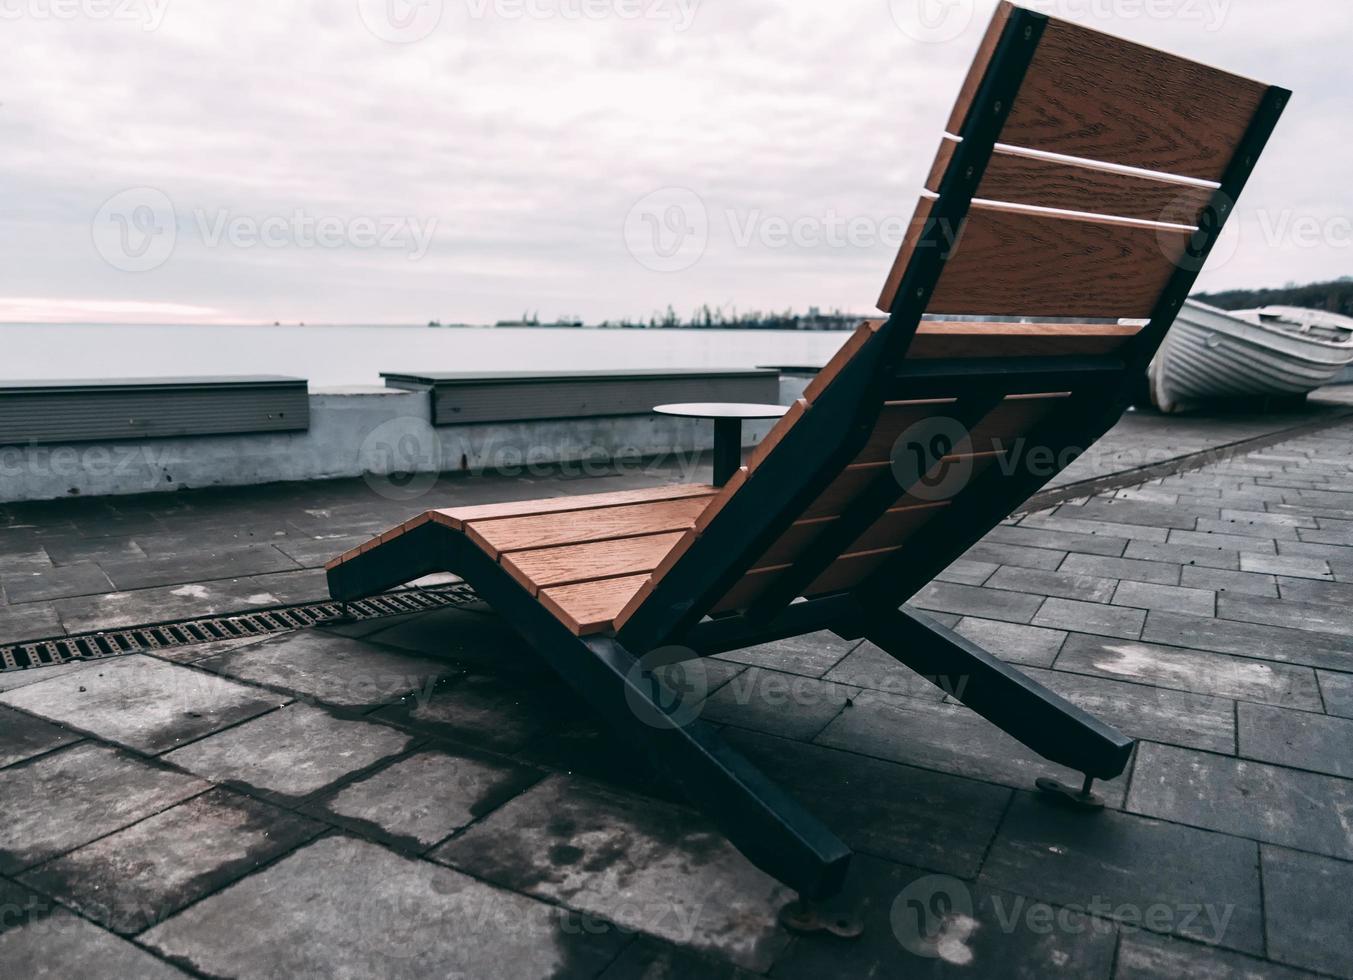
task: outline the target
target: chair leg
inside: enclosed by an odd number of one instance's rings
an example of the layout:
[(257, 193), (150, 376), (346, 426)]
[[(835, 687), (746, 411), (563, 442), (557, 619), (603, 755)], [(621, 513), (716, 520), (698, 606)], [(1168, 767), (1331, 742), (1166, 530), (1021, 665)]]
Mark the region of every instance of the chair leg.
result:
[(1084, 773), (1088, 780), (1080, 793), (1063, 786), (1059, 794), (1072, 803), (1087, 804), (1094, 799), (1089, 790), (1093, 778), (1114, 779), (1125, 769), (1135, 742), (957, 634), (918, 612), (886, 609), (864, 612), (863, 631), (870, 641), (907, 666), (945, 688), (946, 692), (1046, 759)]
[(461, 533), (440, 525), (427, 524), (380, 545), (329, 572), (330, 588), (336, 598), (354, 598), (380, 591), (438, 569), (461, 575), (610, 726), (626, 743), (645, 750), (656, 769), (673, 778), (687, 796), (750, 861), (809, 900), (824, 899), (840, 892), (852, 853), (838, 837), (717, 735), (713, 727), (689, 715), (691, 704), (672, 699), (648, 667), (612, 637), (576, 637), (499, 565)]
[(589, 655), (560, 648), (566, 667), (560, 671), (592, 704), (628, 742), (644, 746), (660, 769), (677, 783), (688, 797), (749, 860), (810, 900), (828, 898), (841, 891), (851, 852), (829, 829), (715, 733), (714, 728), (701, 720), (684, 718), (681, 701), (658, 688), (644, 665), (612, 638), (595, 637), (580, 642)]

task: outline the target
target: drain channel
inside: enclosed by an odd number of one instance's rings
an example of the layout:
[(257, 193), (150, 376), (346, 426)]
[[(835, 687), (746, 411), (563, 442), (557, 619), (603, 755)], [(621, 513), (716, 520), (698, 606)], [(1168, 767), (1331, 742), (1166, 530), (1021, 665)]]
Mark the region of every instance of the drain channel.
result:
[(358, 620), (368, 620), (469, 604), (479, 600), (474, 590), (462, 582), (444, 586), (404, 590), (340, 604), (331, 600), (226, 616), (194, 619), (113, 631), (93, 632), (0, 647), (0, 673), (223, 640), (261, 636), (320, 625), (347, 617)]

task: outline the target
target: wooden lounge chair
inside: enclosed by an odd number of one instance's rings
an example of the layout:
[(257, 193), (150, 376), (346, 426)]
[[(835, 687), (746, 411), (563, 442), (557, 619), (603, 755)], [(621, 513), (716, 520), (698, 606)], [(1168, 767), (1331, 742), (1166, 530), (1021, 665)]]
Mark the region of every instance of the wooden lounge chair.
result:
[[(878, 304), (889, 317), (861, 326), (726, 487), (690, 485), (426, 512), (332, 562), (327, 573), (334, 598), (357, 599), (440, 570), (462, 575), (623, 738), (644, 749), (749, 859), (811, 901), (839, 891), (851, 852), (839, 839), (703, 724), (674, 713), (650, 669), (656, 660), (694, 658), (824, 629), (869, 640), (924, 677), (962, 677), (957, 699), (1044, 757), (1086, 775), (1086, 785), (1062, 791), (1088, 804), (1091, 781), (1121, 775), (1135, 744), (955, 633), (900, 606), (1114, 425), (1184, 300), (1270, 137), (1291, 93), (1003, 3), (964, 85), (911, 228)], [(1021, 322), (973, 322), (974, 315)]]

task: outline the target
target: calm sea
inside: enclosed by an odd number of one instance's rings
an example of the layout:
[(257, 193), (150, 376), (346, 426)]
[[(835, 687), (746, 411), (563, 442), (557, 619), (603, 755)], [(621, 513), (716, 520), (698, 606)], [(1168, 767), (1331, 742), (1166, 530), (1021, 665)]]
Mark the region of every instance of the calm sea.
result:
[(850, 334), (843, 332), (716, 330), (627, 330), (532, 328), (440, 328), (385, 326), (236, 326), (168, 325), (0, 324), (0, 380), (75, 379), (201, 375), (280, 374), (308, 378), (313, 386), (380, 383), (379, 372), (454, 371), (532, 371), (635, 368), (642, 369), (800, 365), (822, 366)]

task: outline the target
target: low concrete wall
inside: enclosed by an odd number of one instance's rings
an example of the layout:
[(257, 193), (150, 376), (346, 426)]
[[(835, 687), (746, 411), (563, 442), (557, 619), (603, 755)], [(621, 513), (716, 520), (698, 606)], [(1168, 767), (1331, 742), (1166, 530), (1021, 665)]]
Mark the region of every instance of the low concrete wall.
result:
[[(415, 497), (428, 488), (439, 473), (494, 470), (512, 473), (564, 462), (576, 463), (582, 472), (667, 454), (678, 454), (678, 461), (693, 468), (700, 452), (713, 448), (713, 426), (707, 421), (654, 416), (606, 416), (580, 419), (432, 427), (430, 393), (363, 386), (316, 390), (310, 394), (310, 428), (306, 432), (158, 439), (63, 445), (0, 446), (0, 502), (128, 494), (217, 486), (231, 486), (365, 476), (376, 491), (398, 499)], [(756, 445), (772, 424), (761, 421), (744, 426), (745, 444)]]

